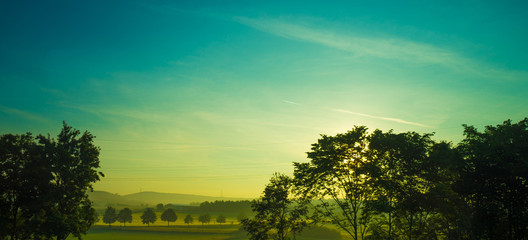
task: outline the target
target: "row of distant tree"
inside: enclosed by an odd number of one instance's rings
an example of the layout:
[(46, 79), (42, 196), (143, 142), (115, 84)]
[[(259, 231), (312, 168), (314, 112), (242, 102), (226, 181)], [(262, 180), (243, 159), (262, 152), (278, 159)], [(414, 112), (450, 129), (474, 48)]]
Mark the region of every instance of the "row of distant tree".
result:
[[(129, 208), (125, 208), (116, 213), (116, 209), (112, 207), (107, 207), (104, 213), (102, 218), (103, 222), (111, 227), (111, 224), (115, 223), (116, 221), (122, 223), (125, 227), (127, 223), (131, 223), (133, 219), (132, 212)], [(157, 221), (157, 216), (153, 208), (147, 208), (140, 217), (143, 224), (147, 224), (149, 226)], [(161, 213), (160, 219), (167, 222), (167, 226), (169, 226), (171, 222), (175, 222), (178, 218), (176, 212), (171, 208), (167, 208)], [(211, 223), (211, 216), (208, 214), (203, 214), (198, 217), (198, 221), (202, 223), (202, 225)], [(184, 222), (189, 225), (193, 223), (195, 219), (189, 214), (184, 218)], [(226, 218), (224, 215), (219, 215), (216, 219), (215, 218), (216, 222), (221, 224), (226, 222)], [(96, 215), (96, 221), (100, 221)]]
[(464, 125), (464, 139), (455, 146), (449, 142), (434, 141), (431, 134), (421, 134), (414, 132), (395, 133), (378, 130), (368, 133), (366, 127), (355, 127), (348, 132), (332, 136), (322, 135), (308, 153), (309, 162), (294, 163), (293, 177), (275, 173), (264, 190), (262, 197), (252, 203), (252, 209), (256, 213), (255, 217), (242, 221), (243, 227), (249, 234), (251, 239), (286, 239), (298, 233), (311, 224), (334, 224), (354, 240), (367, 239), (528, 239), (528, 117), (515, 124), (509, 120), (496, 126), (487, 126), (482, 133), (472, 126)]

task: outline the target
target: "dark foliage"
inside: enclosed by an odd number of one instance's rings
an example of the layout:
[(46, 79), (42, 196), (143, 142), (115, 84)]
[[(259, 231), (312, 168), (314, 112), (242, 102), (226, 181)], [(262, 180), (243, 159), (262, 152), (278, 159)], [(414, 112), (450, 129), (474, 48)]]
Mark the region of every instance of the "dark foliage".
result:
[(170, 208), (168, 208), (162, 213), (161, 218), (162, 221), (167, 221), (167, 225), (169, 226), (170, 222), (175, 222), (177, 220), (177, 216), (174, 210)]
[(241, 220), (242, 228), (248, 232), (249, 238), (253, 240), (268, 239), (284, 240), (293, 237), (295, 240), (295, 235), (302, 231), (308, 224), (306, 217), (307, 213), (306, 202), (301, 200), (293, 199), (292, 196), (293, 180), (287, 176), (275, 173), (270, 182), (265, 188), (263, 196), (259, 199), (252, 202), (252, 209), (256, 214), (254, 218), (248, 218)]
[(123, 223), (123, 226), (126, 226), (127, 221), (129, 223), (133, 222), (132, 221), (132, 211), (128, 208), (124, 208), (118, 213), (117, 217), (117, 221), (120, 221), (118, 222)]
[(110, 228), (111, 226), (111, 224), (117, 221), (118, 215), (117, 217), (116, 210), (112, 207), (107, 207), (103, 216), (103, 222), (109, 225)]
[[(378, 129), (368, 135), (365, 127), (357, 127), (346, 133), (329, 136), (323, 135), (308, 153), (309, 163), (295, 163), (295, 175), (296, 195), (311, 203), (312, 221), (324, 224), (331, 223), (348, 233), (352, 239), (528, 239), (528, 118), (517, 123), (506, 122), (496, 126), (489, 126), (482, 132), (471, 126), (464, 125), (465, 138), (456, 148), (447, 142), (436, 142), (431, 139), (432, 134), (382, 132)], [(247, 231), (266, 233), (267, 223)]]
[(148, 224), (146, 225), (150, 226), (150, 224), (155, 222), (157, 220), (157, 216), (153, 210), (152, 208), (147, 208), (141, 216), (142, 222), (144, 224)]
[(209, 214), (202, 214), (204, 215), (200, 215), (198, 218), (198, 221), (202, 223), (203, 226), (205, 223), (209, 223), (211, 220), (211, 218)]
[(94, 222), (95, 211), (92, 207), (86, 191), (92, 190), (92, 184), (100, 179), (101, 173), (96, 171), (99, 166), (99, 148), (93, 144), (94, 136), (88, 132), (82, 133), (63, 123), (63, 127), (56, 139), (40, 135), (34, 139), (30, 133), (20, 135), (7, 134), (0, 136), (0, 180), (2, 187), (0, 191), (0, 209), (2, 213), (0, 217), (0, 239), (8, 236), (12, 239), (53, 238), (61, 240), (66, 238), (70, 235), (81, 238)]
[(509, 120), (498, 126), (487, 126), (483, 132), (479, 132), (475, 127), (464, 125), (465, 129), (464, 133), (466, 137), (458, 147), (464, 158), (464, 164), (461, 170), (461, 175), (455, 185), (456, 192), (463, 196), (471, 211), (471, 235), (477, 239), (528, 239), (528, 119), (526, 118), (518, 123), (513, 123)]

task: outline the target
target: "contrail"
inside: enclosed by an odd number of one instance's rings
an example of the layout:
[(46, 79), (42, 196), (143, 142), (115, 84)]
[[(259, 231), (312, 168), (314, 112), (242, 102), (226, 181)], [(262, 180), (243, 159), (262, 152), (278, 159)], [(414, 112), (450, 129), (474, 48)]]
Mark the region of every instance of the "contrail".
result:
[(404, 124), (412, 125), (429, 128), (433, 128), (433, 127), (418, 123), (395, 118), (384, 117), (371, 115), (362, 113), (354, 112), (342, 109), (329, 109), (336, 112), (337, 112), (355, 115), (370, 118), (396, 122)]

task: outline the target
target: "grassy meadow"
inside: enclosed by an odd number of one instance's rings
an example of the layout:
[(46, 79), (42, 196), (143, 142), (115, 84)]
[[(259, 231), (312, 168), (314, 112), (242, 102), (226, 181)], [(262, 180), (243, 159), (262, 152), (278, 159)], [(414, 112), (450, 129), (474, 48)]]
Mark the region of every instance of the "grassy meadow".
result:
[[(168, 239), (211, 240), (238, 239), (247, 239), (245, 232), (239, 230), (239, 224), (231, 225), (210, 224), (205, 226), (197, 225), (186, 226), (181, 225), (169, 226), (171, 227), (155, 225), (150, 227), (142, 226), (130, 226), (124, 227), (114, 226), (110, 227), (101, 225), (94, 226), (83, 239), (90, 240), (130, 240), (157, 239), (161, 240)], [(76, 239), (71, 237), (67, 239)]]
[[(161, 212), (155, 212), (158, 217), (157, 221), (149, 226), (141, 222), (141, 218), (142, 212), (133, 213), (132, 223), (128, 223), (124, 227), (122, 223), (116, 222), (110, 225), (103, 223), (102, 219), (93, 226), (83, 238), (86, 240), (136, 240), (153, 239), (157, 240), (174, 239), (197, 240), (237, 240), (248, 239), (246, 232), (240, 229), (241, 226), (235, 217), (227, 216), (226, 223), (219, 224), (214, 221), (219, 214), (211, 214), (211, 222), (208, 224), (203, 224), (198, 221), (199, 214), (191, 214), (195, 221), (191, 224), (185, 224), (184, 219), (187, 213), (181, 213), (177, 214), (178, 218), (176, 222), (172, 222), (167, 227), (167, 221), (160, 221)], [(337, 231), (333, 231), (325, 228), (310, 229), (296, 238), (300, 240), (333, 239), (341, 239), (340, 235)], [(67, 240), (72, 240), (77, 239), (71, 235)]]

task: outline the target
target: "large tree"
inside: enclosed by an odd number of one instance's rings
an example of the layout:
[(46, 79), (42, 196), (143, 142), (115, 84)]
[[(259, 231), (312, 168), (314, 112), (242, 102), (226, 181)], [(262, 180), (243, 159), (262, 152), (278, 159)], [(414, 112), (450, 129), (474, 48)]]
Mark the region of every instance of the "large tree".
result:
[(456, 177), (456, 166), (457, 154), (450, 144), (445, 142), (437, 143), (431, 139), (432, 134), (421, 134), (414, 132), (395, 133), (376, 130), (368, 135), (366, 127), (355, 127), (351, 131), (333, 136), (323, 135), (308, 153), (309, 163), (295, 163), (296, 193), (313, 204), (314, 214), (313, 219), (323, 222), (332, 222), (356, 240), (365, 238), (376, 239), (412, 239), (418, 236), (431, 238), (448, 235), (450, 225), (446, 216), (455, 210), (453, 206), (457, 200), (456, 195), (450, 188), (451, 184)]
[(81, 237), (94, 222), (93, 216), (95, 211), (92, 207), (86, 191), (92, 191), (92, 184), (98, 180), (102, 174), (96, 170), (99, 166), (99, 148), (94, 145), (93, 141), (95, 137), (88, 132), (82, 133), (63, 123), (63, 127), (56, 139), (40, 135), (36, 138), (32, 138), (31, 134), (19, 135), (6, 134), (1, 137), (0, 155), (1, 175), (3, 186), (0, 196), (0, 208), (7, 213), (1, 218), (0, 223), (6, 221), (7, 231), (0, 231), (0, 234), (9, 235), (12, 239), (43, 238), (55, 238), (59, 240), (65, 239), (71, 234), (76, 237)]
[(90, 133), (86, 131), (83, 133), (63, 123), (63, 127), (56, 140), (50, 137), (38, 136), (39, 144), (43, 146), (46, 159), (51, 162), (50, 169), (53, 177), (51, 181), (51, 190), (50, 192), (53, 204), (49, 206), (49, 210), (53, 215), (53, 220), (48, 221), (46, 227), (58, 240), (66, 239), (71, 234), (79, 238), (87, 231), (94, 222), (93, 215), (95, 210), (91, 206), (91, 202), (88, 197), (88, 190), (93, 191), (92, 183), (98, 181), (103, 174), (96, 170), (99, 166), (99, 148), (93, 144), (94, 136)]
[(40, 221), (46, 221), (46, 215), (41, 210), (46, 208), (52, 204), (51, 197), (47, 192), (50, 190), (51, 186), (50, 182), (52, 178), (50, 170), (50, 165), (43, 157), (43, 149), (35, 143), (35, 138), (29, 133), (20, 135), (7, 134), (0, 136), (0, 213), (0, 240), (9, 236), (13, 239), (24, 239), (43, 234), (42, 232), (37, 232)]
[(254, 218), (246, 218), (241, 221), (243, 227), (249, 234), (249, 238), (254, 240), (263, 239), (269, 239), (284, 240), (302, 231), (303, 228), (307, 226), (307, 222), (305, 217), (307, 210), (305, 202), (296, 200), (292, 198), (293, 179), (285, 175), (275, 173), (271, 179), (269, 184), (265, 187), (263, 195), (260, 199), (253, 201), (252, 208), (256, 214)]
[(472, 126), (464, 125), (465, 139), (460, 143), (459, 148), (465, 160), (460, 179), (455, 185), (457, 192), (463, 196), (471, 209), (472, 215), (473, 236), (478, 239), (526, 239), (528, 235), (528, 117), (517, 123), (513, 123), (509, 120), (496, 126), (487, 126), (482, 133)]
[(150, 223), (154, 223), (157, 219), (157, 217), (152, 208), (147, 208), (141, 216), (142, 222), (144, 224), (148, 224), (146, 225), (150, 226)]
[(168, 208), (162, 213), (161, 218), (162, 221), (167, 221), (168, 227), (170, 222), (175, 222), (177, 220), (177, 216), (175, 212), (172, 208)]
[(413, 132), (395, 133), (376, 130), (369, 137), (369, 154), (373, 160), (370, 173), (374, 194), (372, 201), (366, 203), (366, 209), (377, 213), (377, 219), (382, 221), (382, 226), (378, 225), (373, 235), (386, 239), (396, 239), (404, 236), (408, 239), (412, 239), (416, 236), (430, 236), (445, 235), (446, 219), (444, 215), (453, 210), (449, 205), (455, 200), (453, 191), (450, 191), (450, 184), (454, 177), (451, 165), (456, 164), (456, 154), (448, 142), (435, 143), (431, 138), (431, 134), (421, 134)]
[(366, 225), (362, 219), (361, 205), (372, 198), (373, 191), (370, 185), (369, 164), (371, 160), (367, 154), (368, 139), (367, 128), (361, 125), (345, 133), (334, 136), (322, 135), (318, 142), (312, 145), (311, 151), (307, 153), (311, 162), (303, 163), (294, 163), (295, 168), (294, 173), (297, 192), (301, 197), (312, 202), (316, 215), (322, 221), (330, 221), (350, 235), (353, 239), (358, 240), (366, 229)]
[(128, 208), (124, 208), (118, 213), (117, 217), (117, 221), (120, 221), (118, 222), (123, 223), (123, 226), (126, 226), (127, 221), (129, 223), (133, 222), (132, 221), (132, 211)]

